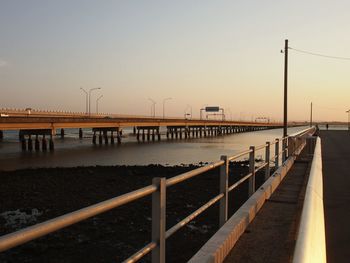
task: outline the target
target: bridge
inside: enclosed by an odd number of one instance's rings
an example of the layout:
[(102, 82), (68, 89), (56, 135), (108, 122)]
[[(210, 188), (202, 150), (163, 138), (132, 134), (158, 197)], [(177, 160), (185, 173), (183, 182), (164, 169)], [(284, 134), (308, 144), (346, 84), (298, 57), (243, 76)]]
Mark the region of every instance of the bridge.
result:
[[(3, 131), (10, 130), (19, 130), (19, 136), (23, 150), (33, 150), (33, 141), (32, 136), (35, 137), (34, 146), (35, 150), (47, 150), (47, 146), (46, 135), (49, 139), (49, 149), (53, 151), (54, 147), (53, 137), (58, 129), (61, 137), (63, 138), (65, 133), (64, 129), (71, 128), (79, 129), (79, 138), (83, 139), (83, 128), (91, 128), (93, 133), (92, 144), (112, 143), (121, 143), (122, 139), (122, 132), (124, 128), (132, 128), (137, 141), (150, 141), (161, 140), (162, 136), (168, 139), (178, 139), (197, 138), (261, 130), (278, 128), (282, 127), (282, 123), (244, 122), (240, 121), (197, 119), (165, 118), (138, 116), (123, 116), (112, 114), (108, 114), (88, 115), (83, 113), (63, 112), (56, 112), (25, 110), (0, 110), (2, 113), (0, 120), (0, 139), (3, 138)], [(305, 125), (305, 123), (290, 123), (289, 126)], [(163, 133), (161, 129), (165, 130)]]

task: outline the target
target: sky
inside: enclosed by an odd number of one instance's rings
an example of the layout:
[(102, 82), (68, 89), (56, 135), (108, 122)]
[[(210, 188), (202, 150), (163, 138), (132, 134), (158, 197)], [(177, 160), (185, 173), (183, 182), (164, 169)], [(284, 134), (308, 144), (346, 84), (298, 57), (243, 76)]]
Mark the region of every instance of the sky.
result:
[[(192, 107), (193, 117), (198, 117), (200, 109), (206, 106), (219, 106), (225, 109), (227, 118), (250, 120), (260, 117), (267, 117), (277, 121), (283, 118), (283, 75), (284, 55), (281, 51), (285, 39), (289, 39), (289, 47), (333, 56), (350, 57), (349, 11), (350, 1), (300, 0), (290, 1), (254, 0), (237, 1), (209, 0), (145, 1), (73, 0), (0, 0), (0, 108), (26, 108), (85, 112), (85, 95), (80, 89), (102, 88), (91, 92), (91, 111), (96, 111), (96, 99), (103, 94), (99, 102), (99, 112), (135, 115), (151, 115), (151, 99), (156, 102), (156, 114), (161, 116), (163, 112), (163, 102), (165, 98), (172, 98), (165, 101), (165, 116), (182, 117)], [(309, 120), (310, 102), (314, 105), (314, 120), (347, 121), (345, 110), (350, 109), (350, 60), (332, 59), (300, 53), (289, 49), (288, 120)]]

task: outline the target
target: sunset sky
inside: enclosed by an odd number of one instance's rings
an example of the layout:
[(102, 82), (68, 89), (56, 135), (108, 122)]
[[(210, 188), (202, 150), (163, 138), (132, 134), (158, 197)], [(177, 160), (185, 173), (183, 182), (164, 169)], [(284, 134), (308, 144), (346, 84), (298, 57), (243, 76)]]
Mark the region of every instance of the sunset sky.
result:
[[(85, 111), (85, 97), (79, 87), (88, 89), (102, 86), (102, 90), (92, 92), (92, 108), (94, 112), (96, 98), (102, 94), (99, 111), (111, 113), (149, 115), (151, 105), (149, 98), (155, 100), (157, 115), (162, 115), (162, 102), (164, 98), (171, 97), (166, 103), (166, 114), (170, 116), (183, 116), (187, 104), (192, 106), (194, 117), (199, 117), (199, 109), (206, 105), (223, 107), (235, 119), (247, 119), (265, 116), (275, 120), (282, 120), (283, 100), (283, 55), (280, 51), (284, 46), (284, 39), (289, 38), (290, 47), (333, 56), (350, 57), (349, 11), (350, 1), (268, 1), (211, 1), (207, 0), (195, 1), (100, 1), (0, 0), (0, 107), (19, 108), (31, 107), (37, 109)], [(289, 120), (308, 120), (311, 100), (314, 105), (314, 120), (347, 121), (345, 110), (350, 109), (350, 60), (333, 59), (309, 55), (289, 50)]]

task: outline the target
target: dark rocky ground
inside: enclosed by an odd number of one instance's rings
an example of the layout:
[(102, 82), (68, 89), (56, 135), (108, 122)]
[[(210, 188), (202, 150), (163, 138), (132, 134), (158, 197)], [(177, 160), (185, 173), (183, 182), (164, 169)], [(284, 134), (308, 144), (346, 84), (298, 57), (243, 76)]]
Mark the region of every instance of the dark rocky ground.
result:
[[(0, 172), (0, 236), (14, 231), (108, 199), (150, 184), (153, 177), (164, 177), (169, 178), (195, 168), (199, 166), (181, 166), (167, 167), (159, 165), (147, 166), (106, 166), (68, 168), (30, 169), (7, 172)], [(74, 225), (0, 254), (0, 262), (119, 262), (127, 258), (141, 248), (151, 240), (151, 198), (147, 197)], [(167, 230), (172, 226), (219, 193), (219, 170), (213, 170), (167, 189)], [(215, 232), (218, 228), (218, 205), (214, 205), (167, 240), (167, 262), (186, 262)], [(231, 215), (246, 199), (248, 190), (246, 182), (229, 194), (229, 210)], [(230, 164), (230, 185), (249, 172), (246, 162)], [(263, 171), (257, 175), (257, 186), (263, 182)], [(149, 261), (148, 255), (142, 261)]]

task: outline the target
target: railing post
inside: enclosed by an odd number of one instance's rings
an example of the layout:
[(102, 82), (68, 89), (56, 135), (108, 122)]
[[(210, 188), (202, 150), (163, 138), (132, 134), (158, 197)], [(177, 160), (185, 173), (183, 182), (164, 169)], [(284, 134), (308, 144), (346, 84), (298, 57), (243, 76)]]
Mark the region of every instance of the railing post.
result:
[(266, 165), (265, 170), (265, 182), (270, 176), (270, 142), (266, 142), (265, 155), (265, 161)]
[(250, 149), (251, 151), (249, 155), (249, 173), (251, 173), (251, 177), (249, 179), (249, 197), (252, 196), (255, 191), (255, 148), (254, 146), (250, 146)]
[(276, 139), (275, 142), (275, 170), (277, 170), (279, 166), (279, 139)]
[(228, 177), (229, 165), (228, 161), (227, 156), (221, 156), (221, 160), (223, 160), (224, 164), (220, 166), (220, 193), (224, 194), (223, 198), (220, 199), (220, 212), (219, 223), (220, 227), (224, 225), (227, 220), (228, 216)]
[(153, 178), (152, 184), (157, 187), (157, 191), (152, 194), (152, 241), (158, 245), (152, 250), (152, 263), (165, 263), (165, 239), (166, 217), (166, 179), (157, 177), (158, 178)]
[(287, 154), (286, 150), (287, 152), (287, 143), (288, 137), (286, 137), (282, 139), (282, 162), (283, 164), (286, 160)]
[(288, 157), (292, 156), (293, 155), (294, 155), (296, 148), (295, 141), (295, 137), (288, 137)]

